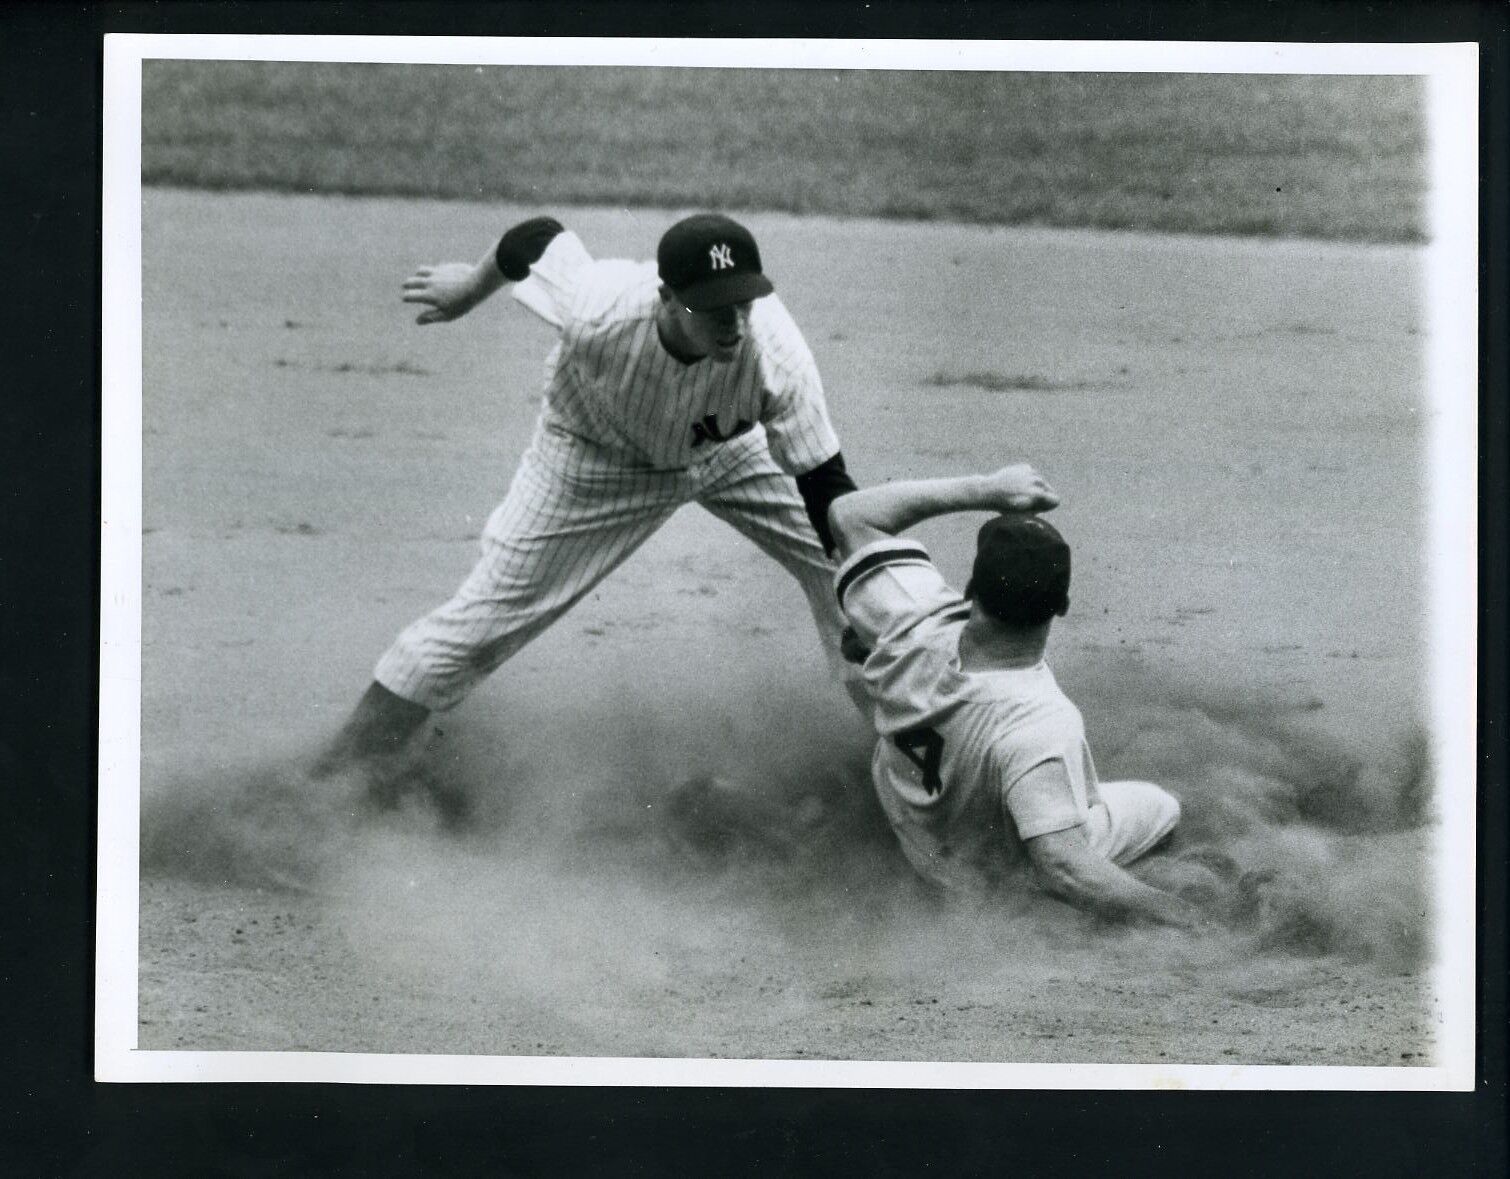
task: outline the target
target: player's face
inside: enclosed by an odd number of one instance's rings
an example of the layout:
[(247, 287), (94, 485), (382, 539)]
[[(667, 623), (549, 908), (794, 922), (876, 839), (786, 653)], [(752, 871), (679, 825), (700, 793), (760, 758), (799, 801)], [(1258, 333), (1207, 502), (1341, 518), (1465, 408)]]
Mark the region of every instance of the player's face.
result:
[(748, 301), (710, 310), (696, 311), (688, 308), (678, 300), (674, 305), (680, 331), (691, 351), (720, 363), (731, 361), (741, 342), (748, 333), (752, 302)]

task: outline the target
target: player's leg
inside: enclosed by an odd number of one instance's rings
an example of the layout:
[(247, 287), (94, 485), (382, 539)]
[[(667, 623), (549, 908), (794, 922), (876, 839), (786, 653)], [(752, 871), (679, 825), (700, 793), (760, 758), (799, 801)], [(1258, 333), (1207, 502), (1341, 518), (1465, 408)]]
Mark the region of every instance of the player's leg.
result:
[(1180, 803), (1169, 792), (1152, 783), (1143, 781), (1111, 781), (1098, 784), (1103, 806), (1092, 807), (1088, 832), (1091, 844), (1100, 854), (1115, 863), (1125, 866), (1148, 854), (1172, 833), (1180, 818)]
[[(807, 598), (832, 673), (841, 680), (869, 726), (869, 703), (856, 670), (839, 652), (844, 620), (832, 588), (833, 569), (814, 532), (793, 480), (778, 468), (759, 439), (752, 444), (746, 436), (729, 444), (722, 455), (697, 472), (697, 501), (714, 515), (734, 527), (794, 575)], [(680, 787), (669, 803), (672, 824), (692, 825), (696, 832), (681, 839), (682, 846), (712, 846), (725, 856), (731, 848), (756, 848), (788, 857), (821, 829), (821, 813), (792, 814), (759, 794), (727, 782), (692, 780)], [(878, 807), (868, 789), (865, 801)]]
[(321, 763), (325, 770), (401, 749), (431, 713), (455, 706), (482, 680), (569, 609), (635, 550), (676, 508), (686, 493), (671, 477), (655, 475), (584, 476), (556, 459), (548, 462), (533, 449), (524, 458), (507, 495), (489, 519), (480, 542), (480, 558), (453, 598), (404, 629), (375, 667), (374, 682)]
[(334, 774), (355, 763), (372, 761), (399, 753), (430, 715), (431, 709), (396, 695), (380, 683), (373, 681), (340, 731), (318, 757), (312, 769), (314, 776), (318, 778)]
[(832, 674), (839, 679), (868, 720), (869, 706), (857, 668), (843, 658), (841, 643), (845, 622), (832, 586), (835, 568), (817, 538), (793, 479), (778, 467), (762, 443), (745, 446), (743, 452), (714, 460), (703, 474), (697, 497), (700, 504), (739, 531), (785, 568), (797, 580), (806, 597)]
[(481, 540), (481, 557), (453, 598), (406, 629), (378, 663), (374, 678), (395, 694), (434, 710), (446, 710), (580, 600), (648, 538), (673, 512), (686, 495), (673, 476), (652, 473), (584, 477), (545, 461), (532, 451), (525, 459), (505, 501), (492, 513)]

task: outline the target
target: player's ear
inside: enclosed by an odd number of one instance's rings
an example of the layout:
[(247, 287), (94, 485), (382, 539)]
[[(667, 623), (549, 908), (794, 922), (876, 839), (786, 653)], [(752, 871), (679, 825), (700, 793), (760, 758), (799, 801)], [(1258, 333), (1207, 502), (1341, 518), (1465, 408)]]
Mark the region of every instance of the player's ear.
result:
[(1060, 617), (1066, 616), (1070, 605), (1070, 599), (1066, 596), (1061, 604), (1056, 611), (1056, 615)]
[(659, 296), (663, 304), (675, 310), (678, 301), (674, 292), (668, 285), (661, 283), (658, 289)]

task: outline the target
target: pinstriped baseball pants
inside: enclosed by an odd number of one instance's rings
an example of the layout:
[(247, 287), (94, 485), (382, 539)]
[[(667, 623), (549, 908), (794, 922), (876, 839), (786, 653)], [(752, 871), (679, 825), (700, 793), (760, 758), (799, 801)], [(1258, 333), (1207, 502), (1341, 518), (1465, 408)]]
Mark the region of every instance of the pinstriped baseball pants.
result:
[(844, 621), (832, 591), (833, 567), (818, 541), (793, 482), (772, 460), (759, 429), (730, 441), (702, 464), (680, 471), (633, 470), (607, 460), (591, 445), (542, 427), (523, 458), (505, 499), (492, 513), (480, 539), (481, 558), (450, 600), (404, 629), (376, 666), (373, 678), (393, 693), (434, 710), (446, 710), (573, 606), (631, 554), (684, 503), (696, 502), (749, 538), (797, 579), (809, 602), (830, 667), (839, 679), (850, 673), (838, 650)]

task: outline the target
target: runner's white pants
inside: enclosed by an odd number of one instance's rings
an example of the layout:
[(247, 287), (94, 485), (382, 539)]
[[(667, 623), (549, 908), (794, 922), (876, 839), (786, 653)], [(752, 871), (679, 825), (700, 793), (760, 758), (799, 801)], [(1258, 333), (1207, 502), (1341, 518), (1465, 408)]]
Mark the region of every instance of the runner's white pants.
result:
[(1122, 780), (1099, 782), (1098, 787), (1102, 802), (1090, 809), (1087, 825), (1087, 836), (1092, 847), (1105, 858), (1121, 866), (1130, 864), (1148, 853), (1173, 831), (1180, 817), (1180, 803), (1159, 785), (1143, 781)]
[(831, 670), (840, 679), (850, 673), (838, 650), (844, 621), (832, 591), (833, 567), (817, 539), (793, 480), (773, 462), (759, 427), (720, 446), (712, 457), (685, 471), (628, 470), (591, 445), (541, 424), (503, 502), (492, 513), (480, 539), (480, 559), (452, 598), (402, 631), (375, 667), (374, 678), (394, 694), (434, 710), (446, 710), (580, 600), (642, 544), (680, 506), (695, 501), (750, 539), (796, 578), (807, 596)]

